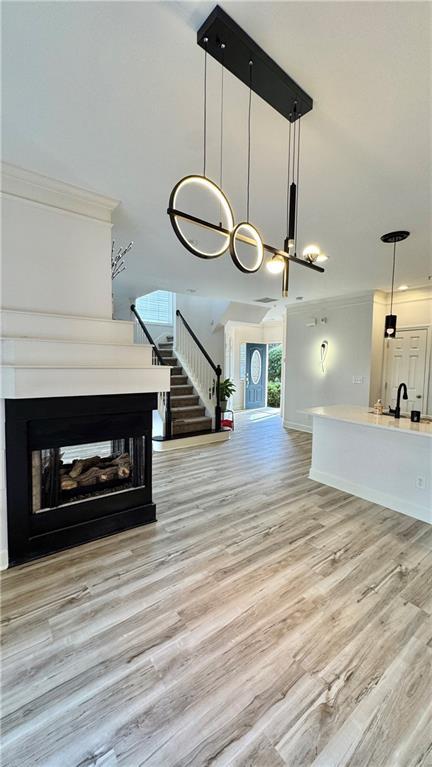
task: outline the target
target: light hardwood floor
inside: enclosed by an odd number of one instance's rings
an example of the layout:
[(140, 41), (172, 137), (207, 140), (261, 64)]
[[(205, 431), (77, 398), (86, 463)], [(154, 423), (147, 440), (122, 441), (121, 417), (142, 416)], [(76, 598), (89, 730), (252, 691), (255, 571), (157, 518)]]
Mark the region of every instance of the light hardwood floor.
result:
[(308, 480), (311, 436), (282, 428), (279, 417), (260, 413), (254, 422), (247, 413), (237, 417), (237, 430), (229, 443), (155, 455), (155, 493), (159, 523), (111, 537), (8, 571), (3, 578), (3, 767), (175, 767), (215, 765), (266, 767), (424, 767), (432, 765), (432, 527)]

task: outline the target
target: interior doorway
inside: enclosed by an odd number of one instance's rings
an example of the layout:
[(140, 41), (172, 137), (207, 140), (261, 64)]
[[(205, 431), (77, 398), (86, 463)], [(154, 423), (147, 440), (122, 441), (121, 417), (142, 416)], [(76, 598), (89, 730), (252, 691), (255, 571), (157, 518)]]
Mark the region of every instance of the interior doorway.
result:
[(282, 374), (282, 360), (283, 348), (281, 343), (268, 344), (268, 357), (267, 380), (267, 407), (280, 408), (281, 404)]
[(428, 329), (424, 327), (397, 331), (395, 339), (388, 340), (385, 345), (384, 390), (385, 403), (394, 408), (396, 402), (397, 390), (400, 383), (406, 383), (408, 392), (408, 400), (401, 400), (401, 408), (408, 413), (412, 410), (419, 410), (425, 414), (428, 410), (428, 404), (427, 400), (428, 390), (427, 362), (428, 352)]
[[(275, 375), (268, 375), (269, 368), (273, 371), (272, 359), (274, 355), (273, 348), (277, 346), (284, 348), (284, 334), (282, 321), (257, 324), (234, 322), (229, 321), (225, 328), (225, 364), (224, 375), (232, 380), (235, 386), (235, 391), (229, 405), (236, 411), (267, 408), (271, 389), (283, 389), (283, 362)], [(270, 405), (275, 411), (279, 408), (273, 397)], [(284, 396), (280, 395), (281, 406)], [(276, 382), (275, 378), (282, 379)]]

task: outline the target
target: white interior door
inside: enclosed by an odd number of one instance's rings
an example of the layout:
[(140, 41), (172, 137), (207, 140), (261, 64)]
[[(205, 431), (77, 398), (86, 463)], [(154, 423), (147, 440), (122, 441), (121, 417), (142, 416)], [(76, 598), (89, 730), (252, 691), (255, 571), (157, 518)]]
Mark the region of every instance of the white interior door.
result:
[(412, 410), (419, 410), (425, 413), (426, 405), (425, 377), (426, 369), (427, 345), (427, 328), (407, 330), (397, 331), (395, 339), (386, 340), (385, 391), (386, 403), (394, 408), (396, 403), (397, 389), (400, 383), (406, 383), (408, 391), (408, 401), (401, 399), (401, 411), (408, 413)]

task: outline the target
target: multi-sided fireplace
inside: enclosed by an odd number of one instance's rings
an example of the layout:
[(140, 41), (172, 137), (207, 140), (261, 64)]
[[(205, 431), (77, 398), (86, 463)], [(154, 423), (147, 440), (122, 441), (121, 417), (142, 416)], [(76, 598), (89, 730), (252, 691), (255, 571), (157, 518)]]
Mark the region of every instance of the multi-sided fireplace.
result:
[(152, 502), (152, 442), (152, 411), (156, 406), (156, 394), (129, 394), (121, 395), (6, 400), (6, 443), (9, 553), (12, 564), (134, 526), (155, 521), (155, 506)]

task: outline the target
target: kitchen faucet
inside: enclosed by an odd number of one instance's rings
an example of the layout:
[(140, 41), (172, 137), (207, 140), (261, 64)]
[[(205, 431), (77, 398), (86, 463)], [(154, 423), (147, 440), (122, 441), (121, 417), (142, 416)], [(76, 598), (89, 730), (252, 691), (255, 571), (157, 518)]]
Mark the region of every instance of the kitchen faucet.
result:
[(390, 408), (390, 412), (393, 413), (395, 418), (400, 418), (400, 405), (401, 391), (404, 390), (403, 397), (404, 400), (408, 400), (408, 396), (407, 387), (405, 383), (400, 383), (398, 387), (397, 394), (396, 406), (393, 412)]

